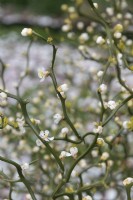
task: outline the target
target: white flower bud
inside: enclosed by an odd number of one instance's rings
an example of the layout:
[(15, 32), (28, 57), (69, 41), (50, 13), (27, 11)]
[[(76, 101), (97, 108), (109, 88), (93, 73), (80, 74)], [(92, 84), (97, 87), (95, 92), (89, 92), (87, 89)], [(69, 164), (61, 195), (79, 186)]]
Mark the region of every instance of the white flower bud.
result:
[(22, 170), (28, 170), (29, 168), (29, 164), (27, 163), (23, 163), (25, 164), (21, 165)]
[(108, 160), (107, 163), (109, 167), (112, 167), (114, 163), (114, 161), (112, 160)]
[(130, 20), (131, 18), (132, 20), (132, 14), (128, 12), (126, 13), (125, 14), (125, 18)]
[(107, 90), (107, 86), (105, 84), (101, 84), (99, 87), (99, 89), (98, 89), (101, 94), (104, 94)]
[(1, 98), (6, 99), (7, 98), (7, 94), (4, 92), (0, 92), (0, 96)]
[(81, 45), (77, 48), (81, 51), (83, 51), (87, 48), (83, 45)]
[(98, 138), (97, 141), (97, 145), (100, 146), (104, 146), (105, 144), (104, 140), (102, 138)]
[(115, 31), (114, 36), (116, 39), (120, 39), (122, 35), (122, 33), (120, 32), (116, 32)]
[(107, 102), (107, 107), (111, 109), (112, 110), (113, 110), (117, 107), (117, 103), (115, 101), (111, 100)]
[(123, 123), (123, 127), (124, 129), (128, 129), (128, 121), (124, 121)]
[(109, 153), (107, 152), (103, 152), (101, 156), (101, 160), (105, 161), (106, 160), (109, 158)]
[(112, 7), (108, 7), (107, 6), (106, 11), (109, 16), (113, 16), (114, 14), (114, 9)]
[(71, 153), (64, 151), (62, 151), (59, 157), (61, 159), (65, 158), (66, 157), (70, 157), (71, 155)]
[(75, 33), (73, 32), (68, 32), (67, 37), (70, 39), (74, 39), (75, 35)]
[(84, 200), (92, 200), (92, 197), (88, 195), (86, 196), (85, 196), (81, 199)]
[(69, 131), (70, 130), (66, 127), (62, 128), (61, 132), (63, 135), (68, 133)]
[(99, 36), (98, 38), (97, 36), (96, 43), (101, 45), (105, 43), (105, 41), (103, 37), (101, 36)]
[(62, 4), (61, 7), (62, 12), (63, 11), (67, 11), (68, 9), (68, 5), (66, 4)]
[(24, 36), (28, 36), (32, 35), (33, 31), (31, 28), (25, 28), (21, 31), (21, 35)]
[(96, 158), (98, 155), (98, 151), (96, 150), (92, 150), (92, 152), (91, 153), (94, 158)]
[(45, 68), (39, 68), (38, 71), (38, 77), (40, 78), (40, 82), (43, 82), (47, 76), (49, 76), (50, 73), (48, 72), (50, 71), (46, 71)]
[(36, 142), (36, 144), (38, 147), (43, 145), (42, 141), (39, 139), (37, 139)]
[(62, 26), (62, 30), (63, 32), (67, 32), (71, 30), (71, 25), (70, 24), (66, 24)]
[(97, 133), (101, 134), (103, 130), (103, 127), (102, 126), (98, 126), (98, 127), (93, 129), (94, 134), (95, 133)]
[(94, 6), (97, 10), (98, 8), (98, 3), (93, 3)]
[(56, 89), (60, 92), (66, 92), (68, 89), (68, 85), (67, 84), (63, 84), (61, 85)]
[(70, 150), (70, 152), (73, 158), (76, 158), (77, 157), (78, 149), (77, 147), (71, 147)]
[(82, 30), (84, 27), (84, 23), (82, 22), (78, 22), (77, 24), (77, 28), (80, 30)]
[(133, 183), (133, 178), (129, 177), (127, 178), (123, 181), (123, 185), (126, 186), (127, 186)]
[(104, 72), (102, 71), (98, 71), (97, 74), (98, 77), (101, 77), (102, 76)]
[(40, 131), (40, 132), (39, 136), (44, 140), (48, 142), (49, 141), (55, 140), (54, 139), (54, 137), (48, 137), (49, 135), (49, 131), (47, 130), (43, 131)]
[(57, 113), (58, 114), (55, 114), (53, 118), (54, 118), (54, 123), (57, 124), (61, 121), (62, 117), (61, 115)]
[(89, 36), (88, 33), (82, 33), (79, 37), (79, 41), (82, 43), (84, 43), (89, 40)]
[(68, 8), (68, 12), (71, 13), (75, 12), (75, 7), (72, 6)]

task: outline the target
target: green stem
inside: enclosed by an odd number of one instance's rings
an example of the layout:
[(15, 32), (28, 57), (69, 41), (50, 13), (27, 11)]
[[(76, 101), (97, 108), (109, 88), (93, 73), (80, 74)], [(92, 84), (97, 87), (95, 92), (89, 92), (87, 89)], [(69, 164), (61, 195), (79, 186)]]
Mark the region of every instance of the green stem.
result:
[(4, 75), (6, 66), (4, 62), (3, 62), (1, 58), (0, 57), (0, 62), (2, 67), (1, 72), (1, 79), (3, 87), (4, 91), (5, 90), (6, 84), (5, 85)]
[(12, 184), (10, 184), (9, 196), (9, 200), (13, 200), (12, 197), (13, 188), (12, 190)]
[(61, 161), (55, 151), (51, 148), (49, 144), (42, 139), (39, 135), (39, 133), (40, 133), (37, 129), (32, 123), (30, 119), (27, 111), (26, 106), (27, 103), (23, 101), (22, 100), (21, 98), (16, 96), (17, 95), (13, 95), (0, 89), (1, 92), (5, 92), (6, 93), (8, 97), (15, 99), (20, 103), (21, 109), (26, 122), (30, 127), (33, 131), (37, 137), (38, 138), (42, 141), (42, 143), (46, 146), (49, 151), (54, 157), (56, 161), (60, 167), (62, 171), (63, 173), (64, 171), (64, 167)]
[(60, 167), (62, 171), (63, 173), (64, 171), (64, 167), (61, 161), (55, 151), (56, 150), (53, 150), (49, 144), (42, 139), (39, 135), (40, 131), (39, 133), (38, 131), (34, 125), (32, 123), (27, 112), (26, 105), (24, 102), (22, 102), (20, 103), (23, 114), (24, 117), (26, 122), (30, 127), (33, 131), (37, 137), (37, 138), (41, 140), (42, 143), (46, 146), (49, 151), (54, 157), (56, 161)]
[(17, 163), (13, 161), (8, 159), (1, 156), (0, 155), (0, 160), (4, 162), (8, 163), (16, 167), (18, 173), (20, 178), (21, 182), (23, 182), (23, 183), (27, 189), (33, 200), (37, 200), (31, 187), (29, 182), (28, 181), (24, 176), (22, 172), (21, 166)]
[(108, 24), (100, 14), (97, 10), (93, 4), (92, 0), (88, 0), (88, 2), (91, 7), (93, 11), (96, 15), (98, 19), (99, 23), (100, 23), (104, 26), (107, 36), (109, 40), (110, 44), (109, 43), (110, 47), (109, 50), (110, 56), (113, 56), (114, 52), (114, 46), (112, 41), (112, 37)]
[(100, 122), (102, 122), (105, 110), (105, 109), (102, 97), (101, 93), (98, 91), (99, 101), (100, 99), (101, 105), (101, 111), (100, 118)]
[(66, 137), (62, 138), (64, 137), (60, 138), (62, 137), (55, 137), (54, 140), (60, 140), (68, 142), (75, 144), (80, 144), (82, 141), (81, 140), (77, 141), (72, 140)]
[(64, 118), (72, 130), (79, 139), (81, 139), (80, 135), (79, 134), (71, 121), (67, 113), (66, 104), (65, 105), (65, 100), (61, 95), (59, 91), (58, 93), (57, 86), (58, 86), (54, 71), (54, 65), (56, 56), (57, 48), (53, 45), (52, 44), (53, 48), (53, 54), (52, 58), (51, 71), (50, 76), (52, 80), (55, 90), (59, 97), (61, 103), (64, 116)]
[(123, 80), (122, 81), (121, 75), (121, 71), (119, 67), (118, 63), (117, 61), (116, 67), (116, 71), (118, 79), (118, 80), (120, 84), (121, 85), (131, 94), (133, 94), (133, 91), (129, 88), (128, 88)]
[(71, 174), (73, 170), (80, 160), (86, 156), (94, 147), (96, 143), (98, 136), (98, 134), (96, 134), (96, 135), (93, 142), (92, 143), (82, 155), (77, 158), (70, 168), (66, 175), (65, 179), (63, 179), (57, 187), (53, 195), (53, 197), (56, 197), (56, 193), (69, 181)]
[(103, 123), (102, 126), (104, 126), (112, 119), (119, 109), (123, 106), (130, 100), (133, 98), (133, 94), (131, 95), (124, 100), (123, 101), (118, 107), (117, 105), (117, 107), (110, 115)]
[(81, 187), (78, 191), (78, 193), (81, 192), (83, 192), (91, 189), (95, 187), (99, 187), (97, 186), (103, 185), (102, 181), (99, 181), (95, 183), (90, 185)]
[(16, 89), (17, 89), (17, 95), (20, 96), (19, 91), (21, 86), (23, 82), (23, 81), (27, 75), (28, 73), (29, 67), (30, 55), (29, 57), (31, 47), (33, 42), (32, 38), (28, 46), (26, 56), (26, 64), (25, 75), (21, 77), (20, 78), (18, 85)]
[(131, 196), (130, 193), (131, 187), (126, 187), (127, 200), (131, 200)]
[(70, 178), (71, 174), (73, 170), (80, 160), (88, 154), (94, 147), (96, 143), (98, 136), (98, 134), (96, 134), (96, 135), (93, 142), (92, 143), (83, 154), (80, 155), (75, 161), (70, 168), (66, 176), (66, 182), (68, 182)]
[(104, 68), (105, 66), (105, 69), (103, 73), (103, 75), (100, 82), (100, 86), (102, 84), (104, 80), (108, 69), (110, 65), (110, 61), (109, 61), (105, 64)]

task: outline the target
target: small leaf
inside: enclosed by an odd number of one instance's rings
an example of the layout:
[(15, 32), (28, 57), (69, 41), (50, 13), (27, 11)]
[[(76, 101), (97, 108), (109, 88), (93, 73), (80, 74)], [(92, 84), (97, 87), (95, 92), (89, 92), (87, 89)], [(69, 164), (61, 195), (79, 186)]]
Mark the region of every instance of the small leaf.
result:
[(8, 123), (8, 118), (6, 117), (1, 117), (0, 122), (0, 128), (5, 128)]

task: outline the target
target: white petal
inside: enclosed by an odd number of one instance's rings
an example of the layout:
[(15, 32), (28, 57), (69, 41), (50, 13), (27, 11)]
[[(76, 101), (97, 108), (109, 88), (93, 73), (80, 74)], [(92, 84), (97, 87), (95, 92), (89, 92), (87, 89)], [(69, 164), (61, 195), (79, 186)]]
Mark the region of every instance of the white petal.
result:
[(54, 140), (54, 137), (51, 137), (47, 139), (51, 140), (50, 141)]

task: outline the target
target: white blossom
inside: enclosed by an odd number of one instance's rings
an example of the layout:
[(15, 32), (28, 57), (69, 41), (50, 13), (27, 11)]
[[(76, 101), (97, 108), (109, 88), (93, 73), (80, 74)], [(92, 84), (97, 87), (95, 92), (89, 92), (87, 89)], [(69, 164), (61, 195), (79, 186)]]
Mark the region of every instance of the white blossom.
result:
[(42, 122), (38, 119), (31, 118), (32, 123), (33, 123), (37, 125), (38, 125)]
[(124, 129), (128, 129), (128, 121), (124, 121), (123, 123), (123, 127)]
[(7, 103), (7, 94), (4, 92), (0, 92), (0, 106), (5, 106)]
[(70, 149), (70, 153), (66, 151), (62, 151), (59, 157), (60, 159), (64, 159), (63, 158), (72, 156), (74, 158), (78, 157), (77, 156), (78, 151), (77, 147), (71, 147)]
[(97, 10), (98, 8), (98, 3), (93, 3), (94, 6)]
[(62, 26), (62, 30), (63, 32), (67, 32), (71, 30), (71, 25), (70, 24), (66, 24)]
[(4, 92), (0, 92), (0, 98), (6, 99), (7, 98), (7, 94)]
[(109, 158), (109, 153), (107, 152), (103, 152), (101, 156), (101, 160), (105, 161), (106, 160)]
[(68, 5), (66, 4), (62, 4), (61, 7), (62, 12), (63, 11), (67, 11), (68, 7)]
[(74, 39), (75, 35), (75, 33), (73, 32), (68, 32), (67, 37), (70, 39)]
[(69, 131), (70, 130), (66, 127), (62, 128), (61, 132), (63, 135), (68, 133)]
[(133, 43), (133, 41), (130, 39), (129, 38), (126, 42), (126, 43), (127, 46), (131, 46)]
[(106, 11), (109, 16), (113, 16), (114, 14), (114, 9), (112, 7), (108, 7), (107, 6)]
[(62, 151), (59, 157), (61, 159), (65, 158), (66, 157), (70, 157), (71, 155), (71, 153), (64, 151)]
[(113, 137), (114, 136), (110, 135), (106, 137), (106, 141), (111, 142), (113, 139)]
[(79, 45), (78, 49), (81, 51), (85, 51), (86, 50), (86, 46), (84, 45)]
[(96, 43), (101, 45), (105, 43), (105, 41), (103, 37), (101, 36), (99, 36), (98, 38), (97, 36)]
[(125, 18), (130, 20), (131, 18), (132, 20), (132, 14), (128, 12), (125, 13)]
[(39, 147), (43, 145), (42, 141), (39, 139), (36, 140), (36, 145)]
[(124, 187), (125, 186), (129, 186), (127, 185), (133, 184), (133, 178), (130, 177), (126, 178), (123, 182)]
[(61, 85), (56, 89), (60, 92), (66, 92), (68, 89), (68, 85), (67, 84), (63, 84)]
[(23, 163), (25, 164), (21, 165), (22, 170), (28, 170), (29, 168), (29, 164), (27, 163)]
[(115, 31), (114, 36), (116, 39), (120, 39), (122, 35), (122, 33), (120, 32), (116, 32)]
[(112, 160), (108, 160), (107, 163), (109, 167), (112, 167), (114, 163), (114, 161)]
[(25, 28), (21, 31), (21, 35), (24, 36), (28, 36), (32, 35), (33, 31), (31, 28)]
[(71, 147), (70, 150), (71, 155), (74, 159), (75, 158), (77, 157), (78, 149), (77, 147)]
[(77, 28), (80, 30), (82, 30), (84, 27), (84, 23), (82, 22), (78, 22), (77, 24)]
[(46, 68), (41, 67), (43, 68), (39, 68), (38, 71), (38, 77), (40, 78), (40, 82), (43, 82), (48, 75), (49, 77), (49, 72), (44, 69)]
[(41, 131), (39, 135), (42, 139), (46, 141), (50, 141), (54, 140), (54, 137), (48, 137), (49, 135), (49, 131), (47, 130), (43, 131)]
[(54, 123), (57, 124), (61, 121), (62, 117), (58, 112), (57, 115), (56, 113), (53, 117), (54, 119)]
[(107, 102), (107, 107), (111, 109), (112, 110), (113, 110), (117, 107), (117, 103), (115, 101), (111, 100)]
[(81, 199), (84, 200), (92, 200), (92, 197), (89, 195), (85, 196)]
[(93, 129), (94, 134), (95, 133), (97, 133), (101, 134), (103, 130), (103, 127), (101, 126), (99, 126)]
[(32, 200), (31, 195), (30, 194), (26, 194), (26, 199), (24, 200)]
[(68, 8), (69, 13), (71, 13), (75, 12), (75, 7), (71, 6)]
[(121, 65), (123, 64), (123, 59), (122, 61), (123, 55), (120, 53), (118, 53), (117, 56), (117, 60), (120, 66)]
[(24, 117), (20, 118), (17, 118), (16, 120), (17, 122), (21, 133), (24, 134), (26, 131), (24, 127), (25, 121), (24, 122)]
[(83, 43), (89, 40), (89, 36), (88, 33), (83, 33), (79, 36), (79, 40), (82, 44)]
[(100, 77), (102, 76), (104, 72), (102, 70), (97, 72), (97, 76)]
[(100, 146), (104, 146), (105, 144), (104, 139), (102, 138), (97, 138), (97, 145)]
[(99, 91), (102, 95), (103, 94), (107, 91), (107, 86), (105, 84), (101, 84), (99, 87)]
[(98, 151), (96, 150), (92, 150), (92, 152), (91, 153), (94, 158), (98, 157)]

